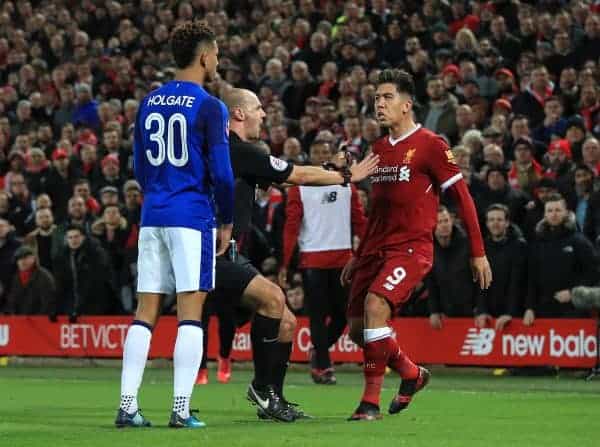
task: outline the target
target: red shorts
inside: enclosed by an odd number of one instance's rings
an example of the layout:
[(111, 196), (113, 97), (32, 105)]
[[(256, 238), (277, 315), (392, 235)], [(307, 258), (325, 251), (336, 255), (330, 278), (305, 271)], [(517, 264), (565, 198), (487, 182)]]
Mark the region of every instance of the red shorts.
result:
[(413, 289), (421, 282), (433, 265), (430, 257), (415, 253), (411, 248), (403, 250), (363, 256), (357, 259), (353, 275), (347, 312), (347, 318), (362, 318), (364, 311), (364, 303), (366, 295), (370, 292), (386, 298), (392, 309), (392, 315), (396, 314), (399, 307), (408, 300)]

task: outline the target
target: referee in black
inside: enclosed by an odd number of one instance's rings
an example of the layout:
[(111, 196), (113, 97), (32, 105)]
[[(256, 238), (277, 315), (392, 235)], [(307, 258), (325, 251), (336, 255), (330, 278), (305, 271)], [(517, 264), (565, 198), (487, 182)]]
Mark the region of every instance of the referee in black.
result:
[[(286, 306), (284, 293), (279, 286), (268, 280), (257, 271), (244, 256), (231, 250), (226, 255), (216, 259), (216, 282), (214, 291), (209, 294), (213, 300), (227, 301), (237, 311), (253, 313), (251, 331), (254, 368), (254, 379), (248, 388), (247, 398), (258, 406), (258, 416), (291, 422), (303, 416), (302, 412), (283, 398), (283, 384), (292, 347), (292, 340), (296, 324), (295, 318)], [(268, 154), (251, 142), (259, 140), (263, 119), (266, 115), (258, 98), (252, 91), (241, 89), (231, 89), (223, 99), (230, 113), (230, 156), (235, 179), (235, 193), (233, 237), (244, 246), (250, 227), (256, 187), (266, 188), (272, 183), (287, 183), (301, 185), (330, 185), (361, 181), (375, 171), (379, 160), (377, 156), (372, 155), (342, 171), (329, 170), (313, 166), (296, 166)]]

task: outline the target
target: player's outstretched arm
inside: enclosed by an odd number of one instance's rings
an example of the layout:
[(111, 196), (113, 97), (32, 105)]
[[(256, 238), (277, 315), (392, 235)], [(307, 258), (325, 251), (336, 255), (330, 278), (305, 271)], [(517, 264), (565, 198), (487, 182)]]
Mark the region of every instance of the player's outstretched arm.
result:
[(327, 170), (320, 167), (312, 166), (294, 166), (292, 171), (286, 181), (288, 183), (299, 185), (317, 186), (345, 184), (349, 181), (354, 182), (359, 182), (375, 172), (379, 161), (379, 156), (370, 153), (366, 158), (359, 163), (354, 164), (349, 168), (350, 178), (345, 178), (341, 172)]

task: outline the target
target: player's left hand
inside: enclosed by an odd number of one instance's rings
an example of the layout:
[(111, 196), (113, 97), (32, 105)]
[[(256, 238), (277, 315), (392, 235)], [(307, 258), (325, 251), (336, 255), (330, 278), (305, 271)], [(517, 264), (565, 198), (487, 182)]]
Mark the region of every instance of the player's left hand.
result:
[(364, 179), (370, 175), (374, 173), (377, 168), (379, 161), (379, 156), (372, 153), (370, 153), (359, 163), (353, 163), (349, 168), (351, 175), (351, 182), (358, 182)]
[(225, 225), (222, 225), (219, 227), (217, 237), (219, 246), (215, 255), (219, 256), (223, 255), (227, 250), (230, 244), (232, 233), (233, 228), (233, 224), (229, 224)]
[(492, 279), (492, 271), (486, 256), (480, 257), (475, 257), (471, 259), (472, 270), (473, 274), (473, 281), (478, 282), (482, 290), (488, 289), (491, 283)]

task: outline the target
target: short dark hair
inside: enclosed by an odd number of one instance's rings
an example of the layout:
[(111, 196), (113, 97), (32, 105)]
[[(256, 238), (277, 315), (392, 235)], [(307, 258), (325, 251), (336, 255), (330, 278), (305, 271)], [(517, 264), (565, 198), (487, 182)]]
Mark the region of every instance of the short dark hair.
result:
[(74, 187), (84, 184), (90, 186), (90, 182), (89, 179), (85, 178), (80, 178), (76, 180), (74, 184)]
[(385, 69), (379, 73), (377, 80), (377, 86), (386, 83), (394, 84), (398, 92), (408, 94), (412, 98), (415, 94), (415, 84), (412, 75), (403, 70), (397, 69)]
[(320, 140), (315, 140), (310, 144), (309, 151), (314, 147), (324, 145), (328, 147), (329, 149), (333, 151), (333, 147), (330, 141), (319, 139)]
[(573, 171), (574, 173), (581, 170), (585, 171), (592, 175), (592, 177), (595, 175), (594, 172), (591, 167), (583, 163), (578, 163)]
[(529, 123), (530, 122), (529, 119), (526, 115), (522, 114), (517, 114), (511, 119), (509, 128), (511, 128), (514, 122), (516, 121), (525, 120)]
[(74, 230), (80, 232), (80, 234), (85, 236), (86, 234), (84, 227), (82, 225), (74, 223), (71, 223), (67, 225), (66, 229), (65, 234), (69, 232)]
[(487, 208), (485, 214), (487, 219), (487, 215), (491, 212), (494, 211), (500, 211), (504, 213), (506, 221), (510, 219), (510, 213), (509, 209), (506, 205), (499, 203), (494, 203)]
[(426, 79), (426, 85), (428, 86), (430, 82), (435, 81), (441, 81), (443, 82), (442, 76), (438, 74), (432, 74), (434, 75), (429, 75)]
[(562, 105), (561, 106), (563, 105), (563, 101), (560, 96), (555, 95), (553, 95), (551, 96), (545, 100), (545, 104), (549, 102), (558, 102)]
[(210, 27), (203, 21), (187, 21), (176, 26), (172, 31), (170, 40), (172, 53), (177, 67), (180, 69), (186, 68), (192, 64), (197, 53), (198, 46), (202, 44), (213, 43), (216, 41), (216, 36)]
[(552, 193), (546, 198), (545, 203), (554, 202), (563, 202), (566, 206), (566, 201), (564, 197), (559, 193)]

